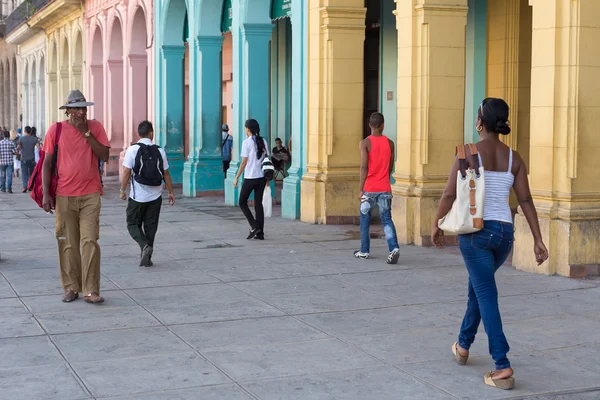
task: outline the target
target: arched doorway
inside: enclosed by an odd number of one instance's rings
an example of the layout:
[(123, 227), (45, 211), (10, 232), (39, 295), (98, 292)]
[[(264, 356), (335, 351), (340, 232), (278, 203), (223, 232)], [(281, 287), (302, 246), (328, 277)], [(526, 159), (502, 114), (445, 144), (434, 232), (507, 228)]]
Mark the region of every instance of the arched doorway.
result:
[(21, 105), (22, 115), (23, 116), (22, 125), (25, 126), (31, 124), (30, 119), (30, 92), (29, 88), (30, 82), (29, 66), (26, 60), (24, 63), (23, 77), (22, 75)]
[(147, 42), (147, 31), (145, 14), (142, 8), (138, 7), (134, 16), (131, 35), (131, 47), (129, 53), (129, 62), (130, 66), (129, 77), (130, 88), (129, 105), (131, 112), (131, 125), (129, 129), (132, 134), (128, 141), (135, 140), (137, 129), (137, 125), (142, 121), (148, 118), (148, 65)]
[[(124, 141), (124, 106), (123, 73), (123, 33), (120, 19), (114, 16), (110, 36), (110, 47), (107, 64), (108, 70), (108, 116), (107, 127), (109, 138), (111, 142), (111, 161), (114, 159), (119, 160), (121, 151), (128, 146)], [(119, 172), (118, 162), (110, 162), (107, 166), (107, 173), (112, 174)]]
[(72, 70), (73, 76), (72, 89), (77, 89), (83, 91), (83, 82), (82, 78), (83, 62), (83, 56), (82, 35), (81, 31), (78, 31), (76, 37), (74, 50), (73, 57)]
[(29, 105), (30, 115), (29, 121), (32, 126), (38, 127), (37, 113), (38, 103), (37, 92), (38, 88), (37, 75), (36, 61), (35, 58), (32, 58), (30, 73), (29, 89), (30, 93)]
[(46, 73), (45, 58), (43, 54), (40, 59), (38, 67), (39, 69), (39, 120), (38, 131), (43, 138), (46, 132), (46, 100), (45, 77)]
[(93, 36), (91, 52), (90, 77), (90, 97), (95, 104), (90, 110), (91, 117), (99, 121), (104, 125), (105, 118), (104, 115), (104, 72), (103, 39), (101, 30), (99, 26), (96, 26)]
[[(157, 100), (158, 134), (157, 142), (164, 147), (169, 159), (171, 173), (174, 183), (181, 183), (183, 176), (184, 156), (185, 108), (184, 104), (185, 94), (185, 73), (184, 69), (185, 43), (183, 39), (183, 30), (187, 20), (187, 9), (185, 0), (171, 0), (159, 28), (161, 32), (160, 38), (159, 59), (157, 75), (158, 79), (157, 86)], [(181, 26), (181, 29), (174, 29)]]
[(19, 115), (18, 98), (17, 94), (18, 92), (17, 69), (17, 62), (16, 56), (12, 58), (11, 79), (11, 90), (9, 94), (11, 106), (11, 129), (15, 129), (21, 125)]
[[(66, 99), (61, 99), (58, 90), (58, 78), (57, 73), (58, 63), (57, 44), (54, 40), (50, 46), (51, 50), (49, 53), (48, 72), (48, 98), (51, 100), (47, 102), (51, 106), (54, 104), (62, 105)], [(60, 120), (63, 112), (61, 110), (49, 109), (49, 121), (51, 124)], [(58, 100), (58, 103), (53, 103)]]
[(58, 104), (63, 105), (66, 100), (71, 89), (69, 75), (70, 75), (69, 68), (69, 45), (66, 37), (62, 39), (59, 68), (60, 93), (57, 105)]

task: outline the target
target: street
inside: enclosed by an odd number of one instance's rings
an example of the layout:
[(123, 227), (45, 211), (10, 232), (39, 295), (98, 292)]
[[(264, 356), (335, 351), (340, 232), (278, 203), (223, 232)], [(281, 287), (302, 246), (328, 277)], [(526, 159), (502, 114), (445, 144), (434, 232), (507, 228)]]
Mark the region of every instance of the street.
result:
[(87, 304), (82, 299), (62, 304), (53, 215), (47, 215), (25, 194), (0, 195), (3, 240), (0, 245), (0, 399), (54, 400), (63, 399), (191, 400), (292, 399), (312, 400), (363, 399), (520, 399), (553, 400), (600, 399), (600, 281), (533, 275), (504, 265), (497, 275), (504, 328), (511, 348), (509, 356), (515, 372), (516, 388), (508, 392), (484, 386), (483, 375), (494, 367), (482, 325), (466, 366), (457, 365), (451, 352), (466, 307), (467, 273), (456, 248), (442, 251), (403, 245), (398, 265), (388, 265), (385, 239), (372, 239), (371, 260), (356, 260), (351, 253), (359, 247), (358, 226), (311, 225), (274, 216), (265, 220), (266, 241), (246, 240), (248, 226), (239, 208), (226, 207), (220, 198), (179, 199), (173, 208), (164, 203), (151, 268), (138, 267), (140, 250), (126, 231), (124, 202), (119, 200), (115, 178), (108, 179), (101, 217), (102, 293), (106, 300), (102, 305)]

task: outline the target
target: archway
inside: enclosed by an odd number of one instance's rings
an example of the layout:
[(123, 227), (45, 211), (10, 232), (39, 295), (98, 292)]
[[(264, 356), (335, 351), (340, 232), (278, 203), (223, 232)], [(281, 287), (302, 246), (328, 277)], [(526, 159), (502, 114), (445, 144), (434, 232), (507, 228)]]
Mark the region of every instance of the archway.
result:
[[(49, 99), (48, 103), (52, 108), (52, 105), (57, 104), (61, 105), (64, 101), (64, 99), (60, 100), (58, 88), (58, 78), (57, 74), (58, 62), (57, 45), (56, 41), (53, 41), (50, 46), (52, 50), (49, 52), (48, 65), (48, 99)], [(54, 109), (48, 109), (49, 117), (49, 121), (51, 124), (60, 120), (62, 116), (63, 111)], [(58, 99), (58, 103), (54, 102)]]
[(18, 99), (17, 92), (18, 94), (17, 67), (17, 63), (16, 56), (12, 57), (11, 80), (11, 90), (9, 94), (12, 109), (11, 110), (11, 129), (15, 129), (20, 126), (19, 116), (18, 109), (19, 111), (18, 103)]
[[(159, 78), (157, 88), (159, 128), (160, 135), (157, 139), (159, 144), (163, 145), (170, 159), (171, 174), (175, 183), (181, 183), (183, 178), (185, 121), (186, 117), (184, 104), (185, 88), (185, 73), (184, 69), (185, 45), (187, 38), (183, 39), (183, 32), (188, 21), (186, 4), (185, 0), (171, 0), (169, 4), (159, 29), (161, 33), (160, 61), (157, 73)], [(178, 26), (183, 29), (172, 29)]]
[(45, 59), (44, 55), (42, 55), (39, 62), (39, 119), (39, 123), (38, 131), (41, 137), (45, 136), (46, 130), (46, 99), (45, 78), (46, 72)]
[(27, 60), (25, 60), (23, 68), (23, 72), (21, 86), (21, 101), (22, 123), (23, 126), (30, 125), (31, 114), (30, 111), (30, 81), (29, 66)]
[(4, 69), (4, 62), (0, 62), (0, 97), (2, 100), (0, 110), (0, 126), (5, 126), (6, 122), (5, 112), (6, 98), (5, 90)]
[(137, 125), (142, 121), (148, 118), (148, 64), (147, 41), (147, 31), (145, 14), (142, 8), (138, 6), (133, 20), (131, 36), (131, 47), (129, 53), (129, 62), (130, 66), (129, 77), (130, 91), (129, 100), (129, 109), (131, 113), (131, 125), (129, 129), (132, 134), (128, 141), (133, 139), (137, 130)]
[(30, 125), (38, 127), (38, 122), (37, 118), (38, 112), (37, 113), (38, 104), (38, 100), (37, 93), (38, 89), (37, 74), (36, 61), (33, 57), (31, 65), (30, 70), (29, 93), (30, 91), (29, 106), (30, 114), (29, 119)]
[(103, 39), (101, 30), (99, 26), (96, 26), (93, 36), (91, 52), (90, 77), (90, 98), (96, 104), (90, 108), (90, 113), (91, 117), (99, 121), (104, 125), (105, 118), (104, 115), (104, 72)]
[(83, 69), (83, 55), (82, 36), (81, 31), (78, 31), (76, 37), (74, 50), (73, 54), (72, 73), (72, 83), (73, 89), (77, 89), (83, 91), (82, 71)]
[[(124, 101), (123, 78), (123, 33), (120, 19), (114, 16), (110, 36), (110, 47), (107, 64), (108, 68), (108, 95), (109, 103), (107, 104), (109, 112), (108, 119), (108, 133), (111, 144), (111, 158), (115, 157), (118, 158), (121, 152), (127, 145), (124, 141)], [(109, 165), (107, 169), (107, 173), (113, 173), (118, 171), (118, 165)]]
[(69, 45), (68, 41), (65, 36), (62, 41), (61, 48), (59, 68), (59, 81), (60, 93), (57, 105), (58, 104), (63, 104), (66, 100), (71, 89), (70, 85), (69, 72)]

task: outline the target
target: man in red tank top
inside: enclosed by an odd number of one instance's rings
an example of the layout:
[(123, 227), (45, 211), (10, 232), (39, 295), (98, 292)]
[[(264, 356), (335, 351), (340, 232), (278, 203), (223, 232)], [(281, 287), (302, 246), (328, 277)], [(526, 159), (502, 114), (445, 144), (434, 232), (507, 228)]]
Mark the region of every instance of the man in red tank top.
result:
[(389, 249), (387, 264), (397, 264), (399, 257), (399, 248), (396, 231), (391, 216), (391, 202), (392, 198), (390, 176), (392, 172), (394, 160), (394, 143), (383, 134), (384, 126), (384, 116), (377, 112), (370, 116), (369, 124), (372, 134), (360, 142), (361, 161), (360, 192), (359, 196), (361, 201), (360, 212), (361, 249), (353, 254), (357, 258), (366, 259), (370, 257), (370, 227), (372, 210), (376, 204), (379, 208), (380, 216)]

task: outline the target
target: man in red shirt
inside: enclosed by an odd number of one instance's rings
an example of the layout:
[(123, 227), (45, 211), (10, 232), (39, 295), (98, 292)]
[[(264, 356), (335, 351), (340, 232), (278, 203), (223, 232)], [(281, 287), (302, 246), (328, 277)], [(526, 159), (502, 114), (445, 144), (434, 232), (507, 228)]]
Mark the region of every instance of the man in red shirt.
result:
[[(79, 292), (83, 292), (85, 301), (91, 303), (100, 303), (104, 301), (100, 294), (100, 273), (99, 220), (101, 205), (100, 195), (101, 191), (100, 177), (98, 168), (99, 160), (106, 162), (109, 157), (110, 146), (105, 130), (99, 121), (87, 119), (87, 107), (95, 104), (87, 101), (79, 90), (72, 90), (69, 95), (66, 104), (59, 109), (66, 109), (67, 121), (55, 123), (49, 128), (45, 138), (43, 149), (46, 155), (43, 166), (43, 207), (46, 212), (56, 211), (56, 232), (61, 280), (64, 291), (62, 301), (70, 302), (78, 298)], [(52, 171), (52, 162), (58, 128), (60, 131), (57, 160), (58, 182), (56, 192), (56, 205), (49, 194)]]
[(384, 126), (384, 116), (377, 112), (370, 116), (369, 124), (371, 131), (370, 136), (360, 142), (361, 163), (360, 190), (359, 197), (361, 202), (360, 213), (361, 250), (354, 252), (355, 257), (365, 259), (370, 258), (370, 227), (372, 210), (376, 204), (379, 208), (380, 216), (389, 249), (387, 264), (397, 264), (399, 257), (399, 248), (396, 231), (391, 216), (391, 203), (392, 197), (390, 177), (393, 168), (394, 158), (394, 143), (383, 134)]

